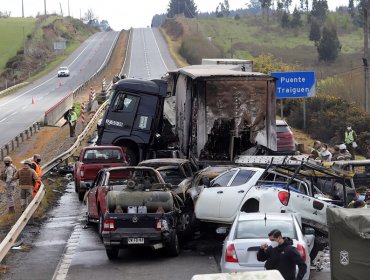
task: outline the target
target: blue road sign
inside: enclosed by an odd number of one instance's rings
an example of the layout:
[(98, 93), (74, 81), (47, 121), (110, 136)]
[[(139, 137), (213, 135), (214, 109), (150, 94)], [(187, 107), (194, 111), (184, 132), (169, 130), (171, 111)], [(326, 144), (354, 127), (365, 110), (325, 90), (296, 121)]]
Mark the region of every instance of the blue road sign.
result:
[(276, 98), (304, 98), (311, 97), (315, 96), (315, 72), (274, 72), (270, 75), (277, 78), (276, 85)]

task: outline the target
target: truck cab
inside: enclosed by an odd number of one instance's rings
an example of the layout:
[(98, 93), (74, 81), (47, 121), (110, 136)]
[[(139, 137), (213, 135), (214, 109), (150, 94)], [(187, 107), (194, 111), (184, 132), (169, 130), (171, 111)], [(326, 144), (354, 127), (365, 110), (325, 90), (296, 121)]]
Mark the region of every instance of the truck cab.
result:
[(124, 79), (117, 82), (113, 87), (113, 93), (110, 103), (98, 128), (98, 136), (97, 145), (115, 145), (124, 147), (130, 165), (135, 165), (140, 161), (144, 159), (146, 154), (155, 141), (155, 137), (163, 122), (163, 106), (167, 91), (167, 82), (162, 80)]

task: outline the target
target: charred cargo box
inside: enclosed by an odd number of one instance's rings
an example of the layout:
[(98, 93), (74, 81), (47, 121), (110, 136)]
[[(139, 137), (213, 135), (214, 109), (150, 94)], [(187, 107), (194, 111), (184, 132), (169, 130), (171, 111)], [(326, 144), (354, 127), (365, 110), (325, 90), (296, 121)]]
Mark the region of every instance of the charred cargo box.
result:
[(265, 150), (276, 151), (276, 118), (275, 79), (268, 75), (255, 72), (245, 72), (232, 70), (226, 66), (218, 67), (207, 65), (195, 65), (182, 68), (170, 73), (168, 79), (170, 91), (175, 100), (176, 108), (176, 120), (174, 121), (181, 151), (186, 158), (194, 158), (200, 162), (228, 162), (233, 160), (235, 156), (244, 153), (252, 148), (261, 147)]

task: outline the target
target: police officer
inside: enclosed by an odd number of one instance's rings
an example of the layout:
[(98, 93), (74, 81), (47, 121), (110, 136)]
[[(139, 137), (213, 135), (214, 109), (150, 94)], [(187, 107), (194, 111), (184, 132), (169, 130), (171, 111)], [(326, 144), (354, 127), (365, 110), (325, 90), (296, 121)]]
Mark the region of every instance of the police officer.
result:
[(16, 184), (13, 180), (13, 177), (17, 171), (15, 166), (12, 163), (12, 158), (8, 156), (4, 158), (4, 166), (1, 172), (1, 178), (5, 183), (5, 187), (6, 197), (8, 208), (8, 213), (14, 213), (14, 188)]
[(29, 202), (29, 198), (31, 198), (33, 194), (33, 188), (35, 183), (38, 179), (38, 175), (36, 173), (32, 168), (32, 164), (31, 160), (28, 159), (23, 162), (23, 166), (22, 169), (18, 170), (14, 176), (13, 180), (15, 180), (19, 179), (19, 186), (21, 190), (21, 206), (22, 212), (25, 210)]

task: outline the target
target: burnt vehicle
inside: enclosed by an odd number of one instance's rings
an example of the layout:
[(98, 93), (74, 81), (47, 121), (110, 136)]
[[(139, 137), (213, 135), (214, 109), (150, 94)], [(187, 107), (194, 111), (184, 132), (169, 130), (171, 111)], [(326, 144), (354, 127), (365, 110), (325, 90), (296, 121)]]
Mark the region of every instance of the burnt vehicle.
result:
[[(119, 167), (102, 170), (96, 180), (96, 186), (88, 193), (88, 219), (96, 219), (99, 215), (99, 227), (108, 258), (111, 259), (116, 259), (119, 253), (119, 249), (138, 246), (146, 246), (156, 249), (164, 248), (170, 256), (177, 256), (179, 253), (179, 241), (178, 237), (177, 226), (180, 209), (183, 205), (183, 200), (171, 191), (172, 186), (164, 182), (158, 171), (149, 167)], [(111, 174), (114, 175), (111, 181)]]
[(98, 134), (97, 145), (114, 145), (123, 147), (127, 156), (130, 165), (135, 165), (140, 161), (147, 158), (151, 148), (156, 149), (160, 148), (159, 144), (161, 141), (157, 139), (161, 135), (157, 133), (165, 130), (167, 138), (171, 131), (166, 131), (163, 125), (167, 123), (163, 118), (163, 111), (164, 101), (167, 91), (167, 82), (163, 80), (122, 79), (113, 85), (113, 92), (110, 103), (98, 128)]
[(261, 73), (237, 71), (223, 67), (217, 67), (210, 65), (193, 65), (169, 72), (167, 78), (170, 92), (175, 104), (175, 119), (170, 122), (175, 124), (175, 133), (179, 140), (178, 146), (183, 157), (190, 159), (202, 166), (231, 163), (238, 154), (262, 154), (277, 150), (276, 119), (275, 78)]

